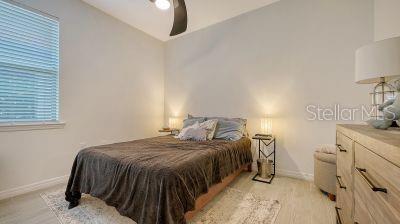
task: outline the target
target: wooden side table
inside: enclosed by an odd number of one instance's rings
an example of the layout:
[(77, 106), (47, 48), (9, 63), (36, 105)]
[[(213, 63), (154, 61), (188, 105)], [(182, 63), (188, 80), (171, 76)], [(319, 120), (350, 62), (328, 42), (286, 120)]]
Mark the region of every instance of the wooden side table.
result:
[[(270, 159), (268, 158), (273, 157), (273, 172), (271, 175), (270, 179), (268, 180), (259, 179), (259, 175), (257, 171), (257, 174), (251, 179), (254, 181), (262, 182), (264, 183), (271, 184), (275, 176), (276, 170), (276, 144), (275, 137), (271, 136), (268, 136), (257, 134), (251, 138), (257, 140), (258, 140), (258, 150), (259, 154), (258, 158), (261, 159), (262, 155), (265, 159)], [(272, 143), (273, 148), (274, 149), (267, 154), (263, 153), (265, 152), (261, 149), (261, 144), (263, 144), (267, 147), (269, 147)]]
[(169, 135), (176, 135), (174, 134), (179, 133), (179, 130), (177, 129), (162, 129), (158, 131), (161, 133), (169, 133)]

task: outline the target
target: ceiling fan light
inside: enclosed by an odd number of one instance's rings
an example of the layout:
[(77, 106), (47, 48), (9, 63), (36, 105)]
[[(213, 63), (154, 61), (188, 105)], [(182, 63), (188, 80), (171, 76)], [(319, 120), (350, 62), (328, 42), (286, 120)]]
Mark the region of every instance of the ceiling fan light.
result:
[(170, 8), (171, 4), (168, 0), (156, 0), (155, 3), (155, 4), (157, 7), (158, 8), (162, 10), (166, 10)]

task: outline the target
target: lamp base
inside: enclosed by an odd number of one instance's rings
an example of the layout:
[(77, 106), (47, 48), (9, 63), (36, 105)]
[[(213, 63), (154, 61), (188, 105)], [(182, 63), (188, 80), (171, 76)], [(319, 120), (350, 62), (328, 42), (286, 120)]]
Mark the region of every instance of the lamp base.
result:
[(374, 87), (374, 91), (371, 93), (370, 94), (372, 98), (372, 105), (374, 106), (378, 106), (382, 104), (386, 101), (395, 97), (395, 94), (396, 92), (393, 86), (387, 83), (384, 78), (382, 78), (380, 83), (379, 83)]

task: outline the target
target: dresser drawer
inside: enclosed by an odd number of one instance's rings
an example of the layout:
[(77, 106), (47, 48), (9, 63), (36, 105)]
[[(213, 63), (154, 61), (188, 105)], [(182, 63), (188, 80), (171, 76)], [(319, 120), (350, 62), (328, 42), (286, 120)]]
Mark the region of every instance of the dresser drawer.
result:
[[(355, 146), (355, 168), (354, 183), (355, 195), (357, 195), (356, 203), (359, 203), (354, 207), (357, 208), (356, 214), (365, 213), (363, 210), (367, 210), (370, 215), (378, 223), (391, 224), (400, 223), (400, 168), (360, 145), (356, 143)], [(364, 209), (361, 204), (365, 205)]]
[(365, 203), (365, 199), (361, 193), (362, 192), (357, 191), (354, 191), (354, 197), (355, 201), (354, 208), (354, 223), (361, 224), (377, 224), (368, 210), (368, 203)]
[(353, 204), (352, 193), (350, 189), (341, 185), (337, 181), (336, 186), (337, 192), (337, 200), (336, 204), (337, 210), (338, 215), (342, 224), (352, 224), (352, 210)]
[(336, 218), (337, 222), (335, 223), (340, 224), (350, 224), (352, 223), (347, 220), (349, 220), (347, 214), (346, 215), (347, 211), (346, 210), (339, 207), (335, 207), (336, 211)]
[(349, 184), (353, 183), (352, 182), (352, 177), (354, 164), (353, 159), (353, 140), (351, 139), (339, 132), (337, 132), (337, 174), (345, 181)]

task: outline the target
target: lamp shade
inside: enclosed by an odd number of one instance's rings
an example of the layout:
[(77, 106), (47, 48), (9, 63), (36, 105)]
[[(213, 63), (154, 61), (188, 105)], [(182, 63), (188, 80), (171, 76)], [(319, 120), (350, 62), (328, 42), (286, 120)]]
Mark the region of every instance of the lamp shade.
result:
[(169, 120), (169, 128), (175, 130), (180, 129), (182, 126), (182, 119), (177, 117), (170, 117)]
[(356, 68), (355, 81), (360, 84), (366, 84), (377, 83), (381, 82), (383, 77), (388, 81), (400, 75), (400, 37), (394, 37), (396, 38), (385, 39), (387, 40), (378, 41), (360, 48), (356, 52)]
[(266, 117), (261, 119), (261, 134), (265, 134), (270, 135), (272, 134), (272, 119), (270, 117)]

